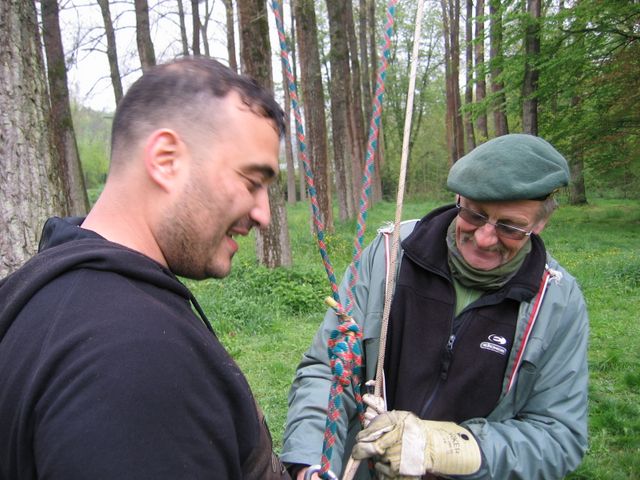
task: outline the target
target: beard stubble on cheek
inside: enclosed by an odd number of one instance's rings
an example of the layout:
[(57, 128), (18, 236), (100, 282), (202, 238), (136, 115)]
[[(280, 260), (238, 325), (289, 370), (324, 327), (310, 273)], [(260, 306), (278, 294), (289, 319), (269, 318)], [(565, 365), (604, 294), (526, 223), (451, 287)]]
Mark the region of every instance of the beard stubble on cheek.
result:
[(206, 206), (201, 199), (202, 189), (190, 182), (183, 195), (165, 214), (157, 236), (169, 269), (176, 275), (198, 280), (209, 277), (208, 266), (215, 244), (205, 218), (200, 218), (195, 214), (207, 212)]

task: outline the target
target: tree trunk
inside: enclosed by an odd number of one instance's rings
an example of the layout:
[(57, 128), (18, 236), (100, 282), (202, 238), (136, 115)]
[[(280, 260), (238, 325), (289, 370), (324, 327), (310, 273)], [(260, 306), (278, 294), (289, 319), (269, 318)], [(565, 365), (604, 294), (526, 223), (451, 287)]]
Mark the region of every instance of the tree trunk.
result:
[(361, 169), (353, 167), (354, 163), (359, 167), (359, 159), (353, 162), (351, 146), (353, 142), (352, 133), (350, 129), (348, 112), (350, 107), (349, 102), (351, 78), (349, 68), (349, 56), (346, 30), (346, 17), (345, 2), (341, 0), (326, 0), (330, 31), (330, 52), (329, 56), (331, 76), (330, 96), (332, 127), (332, 138), (333, 152), (340, 220), (345, 220), (354, 217), (356, 193), (353, 176)]
[[(362, 104), (362, 100), (360, 63), (358, 56), (358, 44), (355, 32), (352, 2), (345, 2), (346, 12), (346, 25), (351, 64), (351, 80), (352, 94), (350, 100), (350, 125), (353, 140), (352, 153), (353, 165), (358, 167), (354, 174), (356, 179), (360, 180), (363, 174), (363, 167), (365, 163), (366, 135)], [(358, 195), (358, 187), (354, 192)], [(356, 196), (355, 201), (356, 206), (358, 200)], [(359, 180), (357, 187), (361, 186)]]
[(464, 154), (464, 135), (462, 122), (459, 80), (459, 0), (441, 0), (445, 41), (445, 63), (447, 118), (447, 129), (450, 161), (451, 165)]
[(154, 50), (150, 32), (149, 11), (147, 0), (135, 0), (136, 28), (136, 36), (137, 44), (141, 65), (143, 72), (156, 63)]
[[(586, 189), (584, 179), (584, 151), (582, 147), (582, 142), (578, 141), (573, 144), (572, 152), (568, 160), (570, 171), (569, 198), (569, 203), (572, 205), (582, 205), (587, 204)], [(574, 96), (571, 100), (572, 107), (578, 107), (582, 102), (581, 96)]]
[(58, 154), (52, 142), (45, 72), (34, 1), (16, 0), (5, 0), (0, 2), (0, 59), (0, 159), (2, 166), (0, 170), (0, 232), (0, 278), (14, 271), (36, 252), (43, 221), (50, 215), (68, 215), (64, 194), (63, 180), (59, 170)]
[[(273, 83), (269, 29), (266, 4), (266, 0), (239, 0), (237, 4), (241, 42), (241, 54), (244, 73), (251, 76), (268, 89), (273, 91)], [(288, 228), (287, 216), (282, 189), (279, 178), (269, 186), (269, 201), (271, 212), (271, 223), (266, 229), (256, 232), (256, 250), (259, 262), (270, 268), (282, 266), (290, 266), (292, 262)]]
[[(286, 122), (286, 131), (284, 139), (285, 154), (287, 169), (287, 204), (296, 204), (296, 187), (295, 168), (293, 154), (291, 130), (290, 132), (291, 123), (289, 119), (291, 118), (291, 99), (287, 79), (288, 77), (286, 68), (282, 61), (281, 64), (283, 83), (284, 97), (284, 107)], [(283, 2), (278, 2), (278, 12), (281, 19), (284, 19)]]
[[(235, 35), (234, 19), (233, 0), (224, 0), (226, 16), (226, 29), (227, 47), (229, 66), (233, 71), (238, 71), (236, 56)], [(280, 3), (281, 8), (282, 8), (282, 4)]]
[(538, 106), (537, 93), (539, 74), (539, 69), (537, 64), (540, 51), (540, 30), (541, 0), (527, 0), (527, 10), (524, 45), (525, 53), (524, 78), (522, 92), (523, 104), (522, 121), (524, 134), (538, 135)]
[(571, 175), (571, 181), (569, 187), (569, 203), (572, 205), (582, 205), (587, 204), (587, 200), (586, 193), (583, 170), (584, 168), (584, 161), (582, 153), (578, 150), (569, 159), (569, 164)]
[(460, 71), (460, 43), (459, 39), (460, 21), (460, 0), (450, 0), (451, 35), (452, 87), (455, 107), (454, 114), (454, 131), (456, 139), (456, 161), (464, 155), (464, 133), (462, 113), (461, 107), (462, 103), (460, 93), (459, 79)]
[(60, 170), (63, 177), (69, 213), (75, 216), (85, 216), (88, 210), (89, 204), (73, 126), (67, 82), (67, 76), (64, 51), (60, 32), (58, 7), (57, 0), (41, 0), (43, 28), (43, 37), (46, 57), (51, 109), (51, 123), (54, 142), (60, 162)]
[[(182, 54), (185, 56), (189, 55), (188, 39), (186, 32), (186, 26), (183, 0), (177, 0), (177, 4), (179, 21), (180, 34), (182, 49)], [(109, 0), (99, 0), (105, 2)]]
[(490, 26), (490, 53), (491, 75), (491, 90), (496, 98), (493, 108), (494, 127), (496, 136), (501, 136), (509, 133), (506, 111), (506, 97), (504, 91), (504, 86), (501, 80), (503, 57), (503, 53), (502, 38), (503, 34), (502, 17), (502, 9), (501, 0), (489, 0), (491, 21)]
[[(465, 50), (466, 54), (466, 73), (465, 96), (465, 102), (468, 107), (472, 106), (473, 102), (473, 27), (473, 0), (466, 0), (465, 38), (466, 42)], [(475, 148), (476, 145), (474, 128), (472, 115), (470, 110), (467, 110), (464, 117), (464, 122), (466, 137), (466, 144), (465, 153)]]
[(366, 128), (368, 127), (371, 116), (372, 102), (372, 91), (370, 70), (375, 69), (375, 65), (370, 68), (369, 64), (368, 45), (367, 41), (368, 37), (367, 33), (368, 17), (368, 9), (367, 0), (359, 0), (359, 44), (360, 50), (361, 80), (363, 96), (365, 137), (367, 133)]
[(453, 118), (455, 106), (452, 93), (451, 78), (451, 64), (450, 59), (451, 55), (450, 36), (449, 18), (447, 10), (447, 0), (441, 0), (441, 4), (443, 16), (444, 55), (445, 71), (445, 94), (446, 112), (445, 123), (449, 162), (450, 166), (455, 160), (455, 137), (453, 131)]
[(327, 138), (326, 122), (324, 110), (324, 93), (318, 44), (317, 27), (313, 0), (295, 0), (294, 5), (296, 20), (296, 29), (298, 41), (298, 57), (300, 64), (300, 74), (307, 141), (307, 151), (313, 172), (318, 203), (321, 219), (327, 232), (333, 232), (334, 228), (329, 176)]
[(192, 14), (192, 52), (194, 56), (200, 55), (200, 28), (199, 5), (199, 0), (191, 0)]
[(123, 96), (123, 90), (118, 61), (117, 47), (114, 29), (110, 12), (108, 0), (97, 0), (101, 9), (107, 43), (107, 55), (109, 63), (111, 81), (114, 92), (115, 104), (118, 105)]
[[(296, 35), (296, 26), (295, 15), (293, 5), (290, 6), (290, 30), (291, 40), (290, 44), (291, 56), (291, 65), (294, 81), (297, 85), (298, 74), (297, 76)], [(298, 162), (299, 182), (300, 201), (306, 201), (307, 197), (307, 189), (306, 180), (304, 172), (304, 163), (301, 156), (298, 153), (296, 156)], [(296, 153), (297, 151), (297, 143), (292, 141), (292, 150), (295, 144)], [(298, 91), (298, 95), (300, 95), (300, 91)]]
[[(475, 22), (476, 26), (475, 47), (476, 102), (481, 103), (486, 99), (486, 68), (484, 55), (485, 29), (484, 15), (485, 15), (485, 0), (476, 0), (476, 10), (475, 14), (476, 18)], [(489, 138), (487, 117), (485, 107), (478, 115), (476, 120), (477, 134), (480, 135), (480, 141), (483, 142)]]
[(204, 21), (200, 25), (201, 37), (204, 50), (204, 56), (210, 57), (210, 51), (208, 37), (208, 28), (215, 0), (212, 1), (211, 8), (209, 5), (209, 0), (200, 0), (204, 2), (204, 10), (205, 8)]

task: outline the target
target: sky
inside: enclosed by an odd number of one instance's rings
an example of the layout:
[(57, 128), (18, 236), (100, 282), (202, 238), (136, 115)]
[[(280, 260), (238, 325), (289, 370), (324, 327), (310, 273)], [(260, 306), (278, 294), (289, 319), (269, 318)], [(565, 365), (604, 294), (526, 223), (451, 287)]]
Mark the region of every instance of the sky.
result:
[[(68, 68), (68, 82), (71, 95), (85, 106), (99, 111), (110, 112), (115, 111), (115, 102), (110, 77), (103, 23), (100, 8), (95, 0), (68, 0), (60, 2), (60, 25)], [(132, 0), (124, 1), (110, 0), (111, 15), (116, 35), (120, 71), (125, 91), (141, 74), (135, 36), (135, 14)], [(181, 50), (176, 0), (149, 0), (151, 32), (157, 63), (167, 61), (180, 54)], [(226, 44), (226, 18), (223, 2), (219, 0), (208, 0), (200, 3), (201, 17), (206, 3), (213, 8), (208, 34), (211, 55), (227, 65), (228, 59)], [(269, 21), (272, 28), (271, 45), (274, 61), (274, 81), (281, 81), (281, 68), (279, 62), (279, 45), (272, 12), (269, 7)], [(187, 34), (191, 43), (191, 30), (190, 1), (183, 1), (187, 23)]]

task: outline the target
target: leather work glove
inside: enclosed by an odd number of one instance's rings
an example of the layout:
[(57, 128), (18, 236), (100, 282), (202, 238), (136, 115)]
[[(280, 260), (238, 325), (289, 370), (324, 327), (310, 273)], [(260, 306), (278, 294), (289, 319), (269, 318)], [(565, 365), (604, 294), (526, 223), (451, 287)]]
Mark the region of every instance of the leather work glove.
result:
[(432, 473), (436, 475), (465, 475), (475, 473), (481, 467), (481, 456), (480, 449), (473, 435), (467, 430), (452, 422), (422, 420), (410, 412), (396, 410), (380, 414), (374, 419), (367, 428), (358, 433), (352, 455), (354, 459), (360, 460), (376, 456), (376, 469), (385, 478), (418, 477), (426, 473)]

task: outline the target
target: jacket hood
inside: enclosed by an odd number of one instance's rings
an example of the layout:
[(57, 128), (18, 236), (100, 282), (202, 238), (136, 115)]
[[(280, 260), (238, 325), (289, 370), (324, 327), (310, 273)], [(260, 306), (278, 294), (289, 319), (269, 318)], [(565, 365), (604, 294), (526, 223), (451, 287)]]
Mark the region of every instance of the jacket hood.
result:
[(88, 269), (113, 272), (138, 281), (142, 281), (166, 289), (187, 299), (192, 299), (191, 293), (169, 270), (145, 255), (118, 244), (110, 242), (95, 232), (80, 228), (83, 219), (78, 217), (63, 219), (54, 217), (46, 221), (39, 247), (39, 252), (14, 273), (0, 280), (0, 342), (18, 314), (35, 293), (52, 280), (69, 271), (80, 269)]

